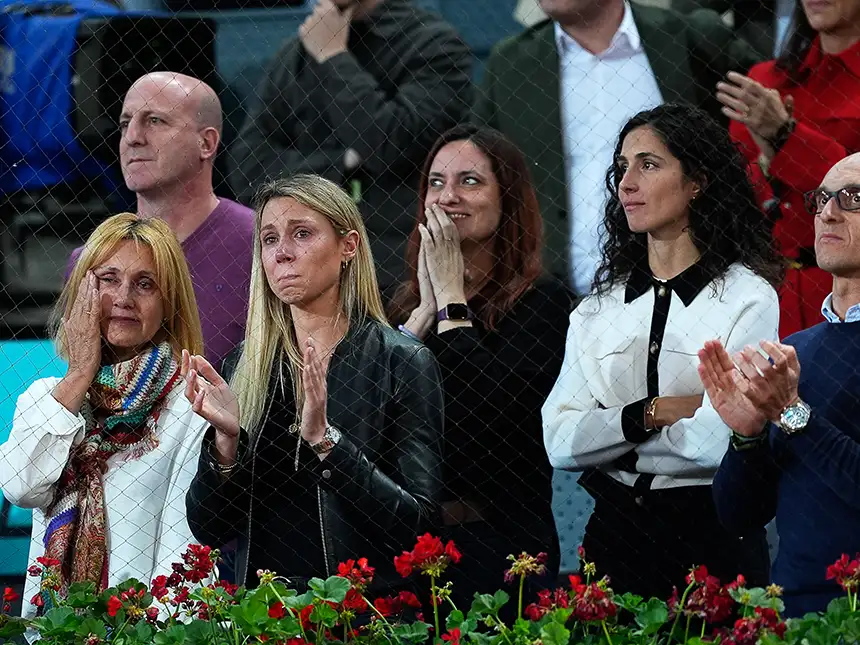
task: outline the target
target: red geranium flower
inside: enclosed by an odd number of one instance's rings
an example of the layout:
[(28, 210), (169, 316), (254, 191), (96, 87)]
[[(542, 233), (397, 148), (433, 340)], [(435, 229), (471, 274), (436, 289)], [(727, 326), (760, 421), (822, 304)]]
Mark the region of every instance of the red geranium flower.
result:
[(168, 581), (167, 577), (163, 575), (160, 575), (152, 580), (150, 592), (153, 597), (159, 601), (163, 601), (169, 594), (168, 587)]
[(601, 588), (598, 583), (590, 583), (582, 593), (577, 595), (574, 601), (574, 614), (577, 619), (584, 622), (591, 621), (602, 621), (607, 619), (616, 615), (617, 611), (617, 607), (612, 597), (611, 593)]
[(833, 565), (828, 566), (826, 577), (829, 580), (835, 580), (846, 591), (857, 587), (860, 580), (860, 555), (851, 560), (847, 554), (843, 554)]
[(570, 596), (568, 592), (561, 587), (553, 591), (549, 590), (542, 590), (538, 592), (538, 602), (528, 605), (524, 611), (527, 618), (533, 621), (537, 621), (546, 614), (555, 609), (562, 608), (568, 608), (570, 605)]
[(34, 605), (35, 607), (39, 608), (44, 606), (44, 599), (41, 593), (37, 593), (30, 599), (30, 604)]
[(299, 619), (302, 625), (303, 629), (307, 630), (311, 628), (312, 624), (310, 620), (310, 616), (314, 608), (313, 605), (308, 605), (303, 608), (299, 614)]
[(401, 556), (395, 556), (394, 561), (396, 571), (403, 577), (407, 577), (412, 574), (414, 563), (412, 553), (404, 551)]
[(421, 608), (421, 604), (417, 596), (413, 593), (409, 591), (401, 591), (398, 596), (398, 600), (402, 603), (404, 607)]
[(461, 645), (460, 640), (461, 636), (461, 632), (460, 628), (453, 628), (447, 633), (442, 635), (442, 640), (451, 643), (451, 645)]
[(225, 580), (219, 580), (211, 586), (213, 589), (218, 588), (222, 588), (226, 591), (228, 595), (233, 596), (238, 589), (238, 585), (237, 585)]
[(10, 587), (5, 587), (3, 597), (4, 602), (13, 602), (20, 598), (20, 596), (15, 590)]
[(115, 617), (117, 613), (122, 607), (122, 602), (115, 594), (109, 598), (107, 605), (107, 611), (110, 617)]
[(368, 558), (360, 558), (357, 562), (351, 559), (338, 565), (338, 576), (348, 579), (354, 587), (362, 591), (371, 583), (375, 572), (375, 568), (368, 566)]
[(358, 590), (352, 588), (347, 591), (346, 597), (343, 602), (343, 609), (353, 611), (357, 613), (364, 611), (368, 607), (367, 603), (362, 595)]
[(271, 606), (268, 611), (268, 617), (274, 619), (281, 619), (285, 617), (286, 611), (284, 606), (282, 602), (278, 601)]
[(453, 541), (449, 541), (445, 547), (445, 553), (448, 557), (451, 562), (455, 564), (459, 563), (462, 557), (462, 555), (458, 549)]
[(189, 582), (196, 583), (206, 579), (212, 572), (214, 565), (214, 561), (211, 547), (194, 544), (189, 544), (188, 548), (182, 557), (186, 567), (183, 573), (185, 580)]
[(52, 567), (56, 567), (60, 565), (60, 561), (57, 559), (45, 556), (37, 557), (37, 562), (41, 564), (45, 567), (51, 568)]
[(154, 624), (157, 620), (159, 613), (158, 607), (149, 607), (145, 613), (147, 622)]
[(458, 563), (461, 558), (461, 554), (454, 543), (450, 541), (444, 546), (441, 539), (428, 533), (419, 537), (414, 548), (411, 552), (404, 551), (400, 556), (395, 556), (394, 560), (395, 568), (402, 577), (407, 577), (416, 569), (435, 577), (439, 576), (447, 567), (449, 563)]

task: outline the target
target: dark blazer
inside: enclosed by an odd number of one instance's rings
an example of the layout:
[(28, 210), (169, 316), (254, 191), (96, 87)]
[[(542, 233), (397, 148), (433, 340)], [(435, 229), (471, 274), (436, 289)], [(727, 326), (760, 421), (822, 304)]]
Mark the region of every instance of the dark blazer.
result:
[[(523, 151), (528, 162), (539, 198), (545, 229), (544, 266), (554, 274), (567, 278), (569, 227), (564, 153), (562, 147), (559, 95), (559, 60), (552, 21), (546, 20), (497, 45), (488, 61), (482, 85), (473, 113), (473, 120), (501, 131)], [(736, 37), (715, 12), (699, 11), (687, 16), (669, 10), (633, 4), (632, 11), (643, 45), (665, 102), (686, 102), (699, 106), (724, 122), (715, 94), (715, 83), (730, 70), (745, 71), (761, 59), (750, 46)], [(607, 169), (613, 160), (606, 159)]]
[[(444, 417), (443, 393), (438, 365), (429, 349), (375, 320), (355, 324), (333, 354), (329, 365), (327, 413), (329, 422), (341, 431), (343, 437), (326, 458), (315, 466), (323, 554), (308, 554), (307, 560), (324, 562), (325, 571), (315, 572), (320, 578), (336, 573), (338, 563), (357, 556), (368, 557), (377, 570), (375, 583), (379, 589), (401, 585), (401, 577), (394, 572), (393, 558), (414, 544), (415, 536), (428, 529), (435, 518), (441, 483), (441, 446)], [(254, 485), (264, 477), (278, 477), (278, 473), (254, 469), (259, 428), (241, 431), (237, 469), (227, 478), (220, 475), (211, 451), (215, 433), (211, 427), (204, 440), (197, 473), (186, 495), (187, 517), (193, 534), (202, 543), (217, 546), (238, 538), (236, 573), (238, 584), (253, 584), (255, 577), (248, 575), (251, 515), (289, 514), (290, 508), (268, 508), (255, 502)], [(279, 391), (277, 378), (269, 385), (269, 400)], [(268, 412), (260, 427), (270, 422)], [(280, 575), (290, 576), (292, 572), (279, 570)]]

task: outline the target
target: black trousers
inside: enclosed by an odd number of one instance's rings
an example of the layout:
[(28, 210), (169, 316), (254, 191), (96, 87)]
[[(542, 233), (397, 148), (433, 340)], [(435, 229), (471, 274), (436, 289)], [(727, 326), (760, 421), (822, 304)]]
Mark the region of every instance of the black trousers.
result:
[(597, 470), (583, 476), (579, 481), (595, 500), (595, 509), (587, 525), (583, 544), (587, 560), (596, 563), (598, 576), (610, 576), (610, 585), (617, 594), (629, 592), (648, 598), (669, 599), (674, 585), (682, 592), (686, 585), (685, 577), (694, 566), (705, 565), (710, 573), (726, 583), (743, 573), (749, 586), (763, 586), (769, 584), (770, 564), (765, 528), (754, 535), (739, 537), (730, 534), (719, 524), (710, 486), (683, 487), (672, 489), (635, 491)]

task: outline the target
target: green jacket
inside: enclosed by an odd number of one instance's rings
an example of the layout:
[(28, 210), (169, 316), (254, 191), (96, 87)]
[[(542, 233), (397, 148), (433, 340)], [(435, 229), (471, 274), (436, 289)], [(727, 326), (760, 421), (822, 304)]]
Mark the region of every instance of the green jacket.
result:
[[(567, 279), (569, 226), (564, 154), (562, 148), (559, 100), (559, 60), (552, 21), (544, 21), (498, 44), (489, 57), (473, 114), (474, 121), (500, 130), (522, 150), (530, 166), (544, 220), (544, 265), (552, 273)], [(633, 4), (632, 8), (635, 22), (652, 69), (665, 102), (688, 102), (698, 106), (725, 122), (715, 97), (715, 83), (730, 70), (745, 72), (761, 59), (748, 44), (738, 39), (715, 12), (702, 10), (690, 15), (682, 15), (669, 10)], [(607, 169), (612, 160), (606, 159)]]

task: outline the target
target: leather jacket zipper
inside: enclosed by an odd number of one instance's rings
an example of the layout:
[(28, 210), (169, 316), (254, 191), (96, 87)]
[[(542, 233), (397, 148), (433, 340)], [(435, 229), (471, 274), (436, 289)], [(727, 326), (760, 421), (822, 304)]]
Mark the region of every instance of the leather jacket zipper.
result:
[(323, 551), (326, 573), (326, 577), (331, 577), (330, 567), (326, 543), (326, 535), (322, 502), (322, 496), (320, 484), (317, 484), (317, 498), (318, 504), (322, 547)]

